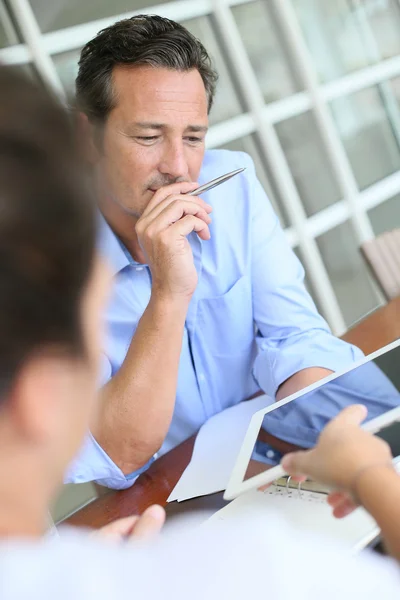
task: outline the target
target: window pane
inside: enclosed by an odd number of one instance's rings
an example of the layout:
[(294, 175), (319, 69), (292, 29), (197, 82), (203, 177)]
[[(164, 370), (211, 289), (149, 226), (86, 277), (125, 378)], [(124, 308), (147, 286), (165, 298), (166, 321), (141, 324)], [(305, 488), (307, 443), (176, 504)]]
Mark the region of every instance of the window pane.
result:
[(75, 81), (78, 70), (78, 62), (80, 53), (80, 49), (51, 56), (52, 58), (64, 88), (69, 96), (73, 96), (75, 93)]
[(73, 512), (97, 498), (97, 490), (92, 482), (80, 484), (70, 484), (64, 485), (61, 489), (58, 497), (51, 508), (51, 515), (54, 522), (58, 522), (68, 517)]
[(400, 194), (387, 200), (369, 211), (368, 213), (375, 235), (377, 236), (383, 233), (400, 227)]
[(145, 9), (168, 2), (170, 0), (115, 0), (111, 2), (110, 0), (97, 0), (93, 1), (85, 0), (59, 0), (59, 2), (49, 2), (49, 0), (29, 0), (40, 27), (43, 32), (47, 32), (95, 20), (138, 10)]
[(223, 145), (223, 148), (228, 150), (245, 152), (250, 155), (254, 162), (257, 176), (261, 183), (278, 216), (283, 227), (288, 227), (288, 222), (281, 204), (277, 199), (277, 195), (268, 175), (267, 168), (261, 156), (257, 146), (257, 142), (254, 136), (250, 135)]
[(292, 94), (300, 89), (299, 85), (295, 82), (294, 77), (290, 70), (290, 62), (286, 60), (276, 31), (276, 27), (272, 21), (268, 8), (268, 3), (263, 0), (259, 0), (245, 5), (239, 5), (232, 8), (239, 30), (266, 102), (270, 102)]
[(347, 326), (350, 326), (377, 306), (378, 300), (358, 248), (350, 223), (346, 222), (322, 235), (316, 240), (345, 319)]
[(400, 10), (397, 0), (362, 0), (358, 1), (340, 0), (292, 0), (303, 29), (306, 40), (316, 65), (321, 81), (328, 81), (400, 53)]
[(384, 89), (384, 95), (376, 86), (356, 93), (346, 97), (334, 100), (331, 104), (332, 112), (338, 128), (358, 183), (361, 189), (370, 185), (396, 171), (400, 168), (400, 158), (399, 145), (400, 133), (396, 127), (396, 122), (391, 121), (388, 116), (387, 110), (393, 111), (393, 118), (397, 115), (398, 108), (396, 104), (388, 103), (390, 99)]
[(3, 48), (10, 45), (10, 43), (4, 27), (2, 22), (0, 19), (0, 48)]
[(0, 48), (3, 48), (20, 43), (21, 39), (19, 34), (11, 17), (9, 12), (4, 3), (3, 0), (0, 0)]
[(307, 290), (312, 297), (315, 304), (319, 313), (324, 316), (323, 311), (316, 296), (314, 292), (313, 287), (309, 278), (306, 267), (305, 262), (303, 259), (303, 253), (299, 247), (296, 247), (293, 249), (297, 257), (300, 261), (305, 271), (304, 283)]
[(210, 116), (210, 123), (213, 124), (230, 118), (236, 116), (242, 112), (242, 107), (235, 91), (226, 63), (223, 58), (221, 51), (207, 17), (203, 17), (183, 22), (183, 25), (188, 28), (190, 32), (202, 42), (212, 58), (214, 66), (218, 72), (219, 78), (217, 85), (217, 90), (212, 110)]
[(309, 111), (303, 114), (293, 117), (277, 124), (276, 129), (301, 198), (308, 216), (312, 215), (332, 204), (340, 199), (340, 192), (333, 176), (325, 148), (312, 113)]

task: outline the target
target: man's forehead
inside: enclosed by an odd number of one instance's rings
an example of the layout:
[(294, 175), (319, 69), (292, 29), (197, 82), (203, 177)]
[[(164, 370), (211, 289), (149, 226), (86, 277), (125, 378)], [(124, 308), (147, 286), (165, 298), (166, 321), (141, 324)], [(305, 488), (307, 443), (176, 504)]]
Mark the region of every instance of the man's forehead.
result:
[(148, 109), (159, 106), (167, 110), (170, 105), (172, 109), (174, 104), (180, 104), (179, 109), (184, 111), (195, 110), (200, 112), (207, 111), (208, 103), (206, 91), (200, 74), (197, 70), (187, 71), (178, 71), (160, 68), (155, 68), (147, 66), (130, 66), (120, 65), (114, 68), (112, 76), (112, 83), (117, 105), (134, 104), (136, 108)]

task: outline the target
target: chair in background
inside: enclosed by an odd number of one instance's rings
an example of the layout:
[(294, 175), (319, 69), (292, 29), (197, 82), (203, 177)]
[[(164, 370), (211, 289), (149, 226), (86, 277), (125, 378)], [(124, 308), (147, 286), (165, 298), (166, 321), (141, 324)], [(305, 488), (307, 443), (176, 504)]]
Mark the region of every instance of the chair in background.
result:
[(385, 297), (388, 301), (400, 296), (400, 228), (392, 231), (384, 233), (374, 239), (364, 243), (360, 248), (361, 253), (383, 293)]

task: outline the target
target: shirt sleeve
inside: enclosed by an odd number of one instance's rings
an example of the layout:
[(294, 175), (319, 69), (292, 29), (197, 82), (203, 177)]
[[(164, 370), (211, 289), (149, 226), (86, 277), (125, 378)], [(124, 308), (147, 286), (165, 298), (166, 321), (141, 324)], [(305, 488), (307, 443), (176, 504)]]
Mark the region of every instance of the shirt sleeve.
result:
[(250, 187), (252, 219), (251, 225), (253, 310), (258, 331), (257, 340), (259, 353), (254, 363), (253, 374), (259, 386), (271, 397), (275, 397), (279, 386), (294, 374), (303, 369), (311, 367), (322, 367), (336, 372), (344, 369), (364, 356), (361, 350), (335, 337), (331, 332), (327, 323), (318, 312), (312, 299), (304, 286), (304, 269), (291, 248), (277, 217), (261, 185), (257, 179), (252, 165), (249, 169), (251, 181)]
[(156, 455), (151, 458), (144, 466), (129, 475), (125, 475), (97, 442), (91, 433), (88, 433), (80, 452), (71, 464), (68, 469), (64, 479), (64, 483), (83, 483), (93, 481), (103, 486), (118, 490), (125, 489), (131, 487), (138, 477), (149, 468), (150, 465), (155, 461)]
[[(91, 433), (89, 432), (79, 453), (69, 467), (64, 479), (64, 483), (83, 483), (93, 481), (103, 486), (118, 490), (125, 489), (132, 486), (141, 473), (146, 471), (155, 460), (156, 456), (154, 456), (142, 467), (129, 475), (125, 475), (122, 471), (112, 460), (104, 450), (98, 443)], [(103, 386), (111, 379), (111, 364), (106, 356), (102, 355), (100, 375), (100, 385)]]

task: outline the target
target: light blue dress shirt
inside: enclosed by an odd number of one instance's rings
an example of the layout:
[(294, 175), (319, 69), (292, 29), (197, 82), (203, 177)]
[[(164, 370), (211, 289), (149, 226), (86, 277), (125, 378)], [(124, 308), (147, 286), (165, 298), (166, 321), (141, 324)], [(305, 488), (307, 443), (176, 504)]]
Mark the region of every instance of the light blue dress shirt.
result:
[[(200, 184), (240, 167), (247, 167), (244, 172), (205, 194), (204, 199), (213, 206), (210, 241), (201, 241), (194, 233), (189, 238), (199, 279), (198, 285), (188, 310), (181, 354), (175, 407), (171, 425), (159, 454), (163, 454), (196, 432), (211, 416), (249, 397), (262, 388), (272, 399), (281, 384), (296, 372), (308, 367), (323, 367), (337, 372), (363, 356), (360, 350), (334, 337), (325, 321), (319, 314), (303, 283), (304, 270), (290, 246), (271, 204), (257, 178), (251, 158), (244, 153), (221, 150), (206, 151), (199, 180)], [(113, 294), (106, 315), (108, 330), (100, 383), (105, 383), (117, 373), (123, 362), (139, 321), (149, 301), (151, 292), (151, 275), (148, 267), (134, 262), (107, 224), (102, 218), (99, 240), (100, 250), (112, 266), (115, 279)], [(92, 480), (114, 488), (131, 486), (139, 471), (126, 478), (90, 435), (70, 470), (66, 480), (78, 482)]]

